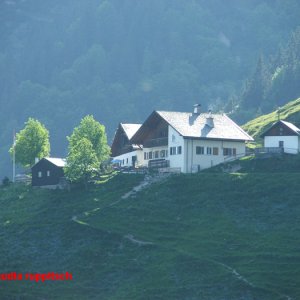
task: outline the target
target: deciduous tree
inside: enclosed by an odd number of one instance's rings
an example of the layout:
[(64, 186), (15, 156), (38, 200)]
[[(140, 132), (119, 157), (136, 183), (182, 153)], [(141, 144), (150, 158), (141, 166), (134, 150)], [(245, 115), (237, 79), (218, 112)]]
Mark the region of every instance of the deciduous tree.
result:
[(65, 169), (66, 177), (72, 182), (83, 182), (86, 187), (89, 180), (93, 175), (93, 174), (99, 170), (101, 163), (109, 157), (110, 149), (107, 143), (107, 139), (105, 131), (105, 127), (95, 120), (94, 120), (93, 116), (88, 115), (82, 119), (78, 127), (75, 128), (72, 134), (68, 139), (69, 141), (69, 151), (67, 159), (67, 165)]
[(107, 137), (105, 131), (105, 127), (94, 119), (90, 114), (82, 119), (78, 127), (75, 128), (71, 136), (68, 137), (69, 143), (69, 150), (75, 147), (82, 138), (85, 138), (91, 142), (92, 148), (95, 152), (97, 158), (100, 163), (108, 159), (110, 153), (110, 149), (107, 143)]
[(99, 168), (99, 161), (97, 157), (96, 153), (91, 142), (86, 138), (84, 137), (78, 140), (76, 144), (71, 147), (67, 159), (67, 165), (65, 168), (65, 174), (68, 179), (72, 182), (83, 182), (86, 188), (89, 180), (92, 176), (95, 171)]
[(49, 156), (50, 152), (49, 132), (48, 131), (43, 124), (33, 118), (29, 118), (24, 127), (20, 132), (16, 134), (16, 141), (14, 146), (13, 144), (9, 151), (12, 156), (15, 150), (15, 154), (16, 162), (26, 167), (32, 166), (35, 162), (35, 157), (40, 159), (44, 157)]

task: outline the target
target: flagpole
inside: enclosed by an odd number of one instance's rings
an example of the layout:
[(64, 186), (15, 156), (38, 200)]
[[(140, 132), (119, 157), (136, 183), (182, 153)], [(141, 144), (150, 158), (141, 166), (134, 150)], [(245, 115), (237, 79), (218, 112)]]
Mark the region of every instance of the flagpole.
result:
[(13, 184), (15, 181), (15, 148), (16, 142), (15, 135), (15, 131), (14, 129), (13, 136), (13, 179), (12, 177)]

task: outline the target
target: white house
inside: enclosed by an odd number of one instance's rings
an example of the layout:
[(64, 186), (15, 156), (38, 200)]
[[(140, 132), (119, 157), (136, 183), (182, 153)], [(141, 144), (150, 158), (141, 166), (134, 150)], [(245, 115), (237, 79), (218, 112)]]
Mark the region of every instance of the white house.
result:
[(264, 147), (269, 148), (282, 148), (285, 153), (295, 154), (299, 153), (300, 147), (300, 129), (291, 123), (281, 120), (280, 120), (275, 123), (267, 130), (260, 136), (264, 139)]
[(144, 164), (143, 157), (143, 153), (142, 146), (135, 144), (133, 144), (129, 141), (132, 137), (141, 126), (143, 124), (136, 124), (120, 123), (115, 133), (111, 148), (113, 158), (116, 163), (117, 161), (120, 166), (125, 167), (136, 166)]
[(151, 167), (168, 167), (171, 169), (175, 168), (184, 173), (193, 173), (227, 161), (232, 160), (245, 155), (245, 143), (254, 139), (228, 117), (224, 114), (200, 113), (200, 106), (196, 106), (193, 112), (180, 112), (154, 111), (131, 138), (130, 143), (143, 145), (144, 165)]

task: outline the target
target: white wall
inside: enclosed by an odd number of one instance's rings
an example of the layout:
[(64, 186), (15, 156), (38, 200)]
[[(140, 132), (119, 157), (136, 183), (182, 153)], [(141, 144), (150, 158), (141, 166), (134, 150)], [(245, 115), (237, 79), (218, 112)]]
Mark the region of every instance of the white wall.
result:
[(264, 147), (279, 147), (279, 141), (283, 141), (284, 143), (284, 152), (287, 153), (293, 154), (297, 154), (299, 150), (299, 137), (297, 136), (265, 136), (264, 139)]
[[(137, 164), (139, 165), (148, 166), (149, 160), (144, 160), (144, 152), (166, 150), (168, 150), (168, 156), (164, 158), (170, 161), (170, 168), (180, 168), (181, 172), (186, 173), (191, 173), (211, 167), (234, 158), (233, 156), (223, 156), (223, 148), (235, 148), (237, 158), (245, 155), (245, 142), (225, 141), (203, 140), (189, 139), (185, 139), (175, 130), (169, 125), (168, 132), (168, 146), (155, 147), (151, 148), (145, 148), (142, 150), (138, 150), (115, 157), (114, 158), (125, 162), (120, 166), (132, 166), (132, 156), (137, 155)], [(218, 155), (207, 154), (207, 147), (218, 147)], [(200, 146), (204, 147), (204, 154), (200, 155), (196, 154), (196, 146)], [(170, 155), (170, 147), (176, 147), (176, 155)], [(179, 146), (181, 146), (181, 154), (177, 154)], [(151, 159), (155, 159), (154, 155)]]
[[(184, 169), (184, 157), (185, 153), (184, 144), (184, 140), (182, 136), (175, 130), (169, 125), (168, 134), (168, 148), (169, 156), (168, 158), (170, 162), (170, 167), (173, 168), (180, 168), (182, 173)], [(171, 155), (170, 150), (171, 147), (176, 147), (176, 153), (175, 155)], [(181, 154), (177, 154), (179, 145), (180, 147), (181, 145)]]
[(114, 159), (122, 161), (121, 162), (121, 167), (128, 167), (132, 166), (132, 158), (133, 156), (137, 156), (137, 160), (136, 164), (137, 166), (142, 165), (144, 165), (143, 152), (142, 150), (137, 150), (127, 153), (114, 157)]
[[(185, 153), (184, 158), (184, 164), (183, 173), (189, 173), (198, 172), (198, 170), (202, 170), (214, 166), (230, 159), (234, 159), (234, 156), (223, 156), (223, 148), (236, 148), (236, 155), (238, 158), (245, 155), (245, 142), (227, 141), (201, 140), (191, 139), (185, 139), (184, 144)], [(207, 147), (212, 147), (210, 148), (217, 147), (218, 149), (218, 155), (207, 154)], [(196, 154), (196, 146), (204, 147), (204, 154)]]
[[(171, 168), (180, 168), (182, 173), (191, 173), (211, 167), (224, 162), (230, 160), (234, 159), (234, 156), (223, 156), (223, 148), (236, 148), (236, 155), (238, 158), (245, 155), (245, 142), (233, 141), (219, 141), (209, 140), (189, 139), (185, 139), (175, 130), (169, 125), (168, 136), (168, 146), (170, 165)], [(218, 155), (207, 154), (207, 147), (211, 148), (216, 147), (218, 148)], [(196, 154), (196, 146), (204, 147), (204, 154), (202, 155)], [(176, 147), (176, 155), (171, 155), (170, 150), (171, 147)], [(182, 149), (182, 154), (177, 154), (178, 149), (180, 145)]]
[[(148, 166), (148, 164), (149, 160), (161, 159), (165, 159), (168, 160), (168, 156), (166, 157), (161, 157), (160, 155), (160, 151), (163, 150), (167, 151), (168, 150), (168, 146), (161, 146), (157, 147), (145, 148), (144, 147), (143, 152), (144, 153), (147, 153), (152, 152), (152, 159), (147, 159), (145, 161), (144, 156), (144, 154), (143, 155), (143, 164), (144, 166)], [(157, 158), (156, 159), (154, 155), (155, 151), (159, 151), (159, 157)]]

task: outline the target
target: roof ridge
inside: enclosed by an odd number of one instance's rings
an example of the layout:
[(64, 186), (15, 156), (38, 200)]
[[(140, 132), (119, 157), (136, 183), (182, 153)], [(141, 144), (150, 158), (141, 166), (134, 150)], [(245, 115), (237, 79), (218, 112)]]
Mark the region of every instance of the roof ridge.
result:
[[(180, 135), (187, 138), (195, 137), (193, 138), (214, 139), (230, 140), (249, 141), (253, 141), (253, 138), (225, 114), (223, 113), (212, 114), (208, 112), (197, 114), (192, 113), (194, 112), (178, 112), (170, 111), (154, 110), (138, 131), (138, 135), (133, 136), (133, 141), (142, 142), (144, 132), (151, 130), (143, 125), (147, 122), (158, 122), (158, 118), (162, 120)], [(212, 127), (206, 126), (206, 119), (211, 115), (215, 120), (215, 125)]]

